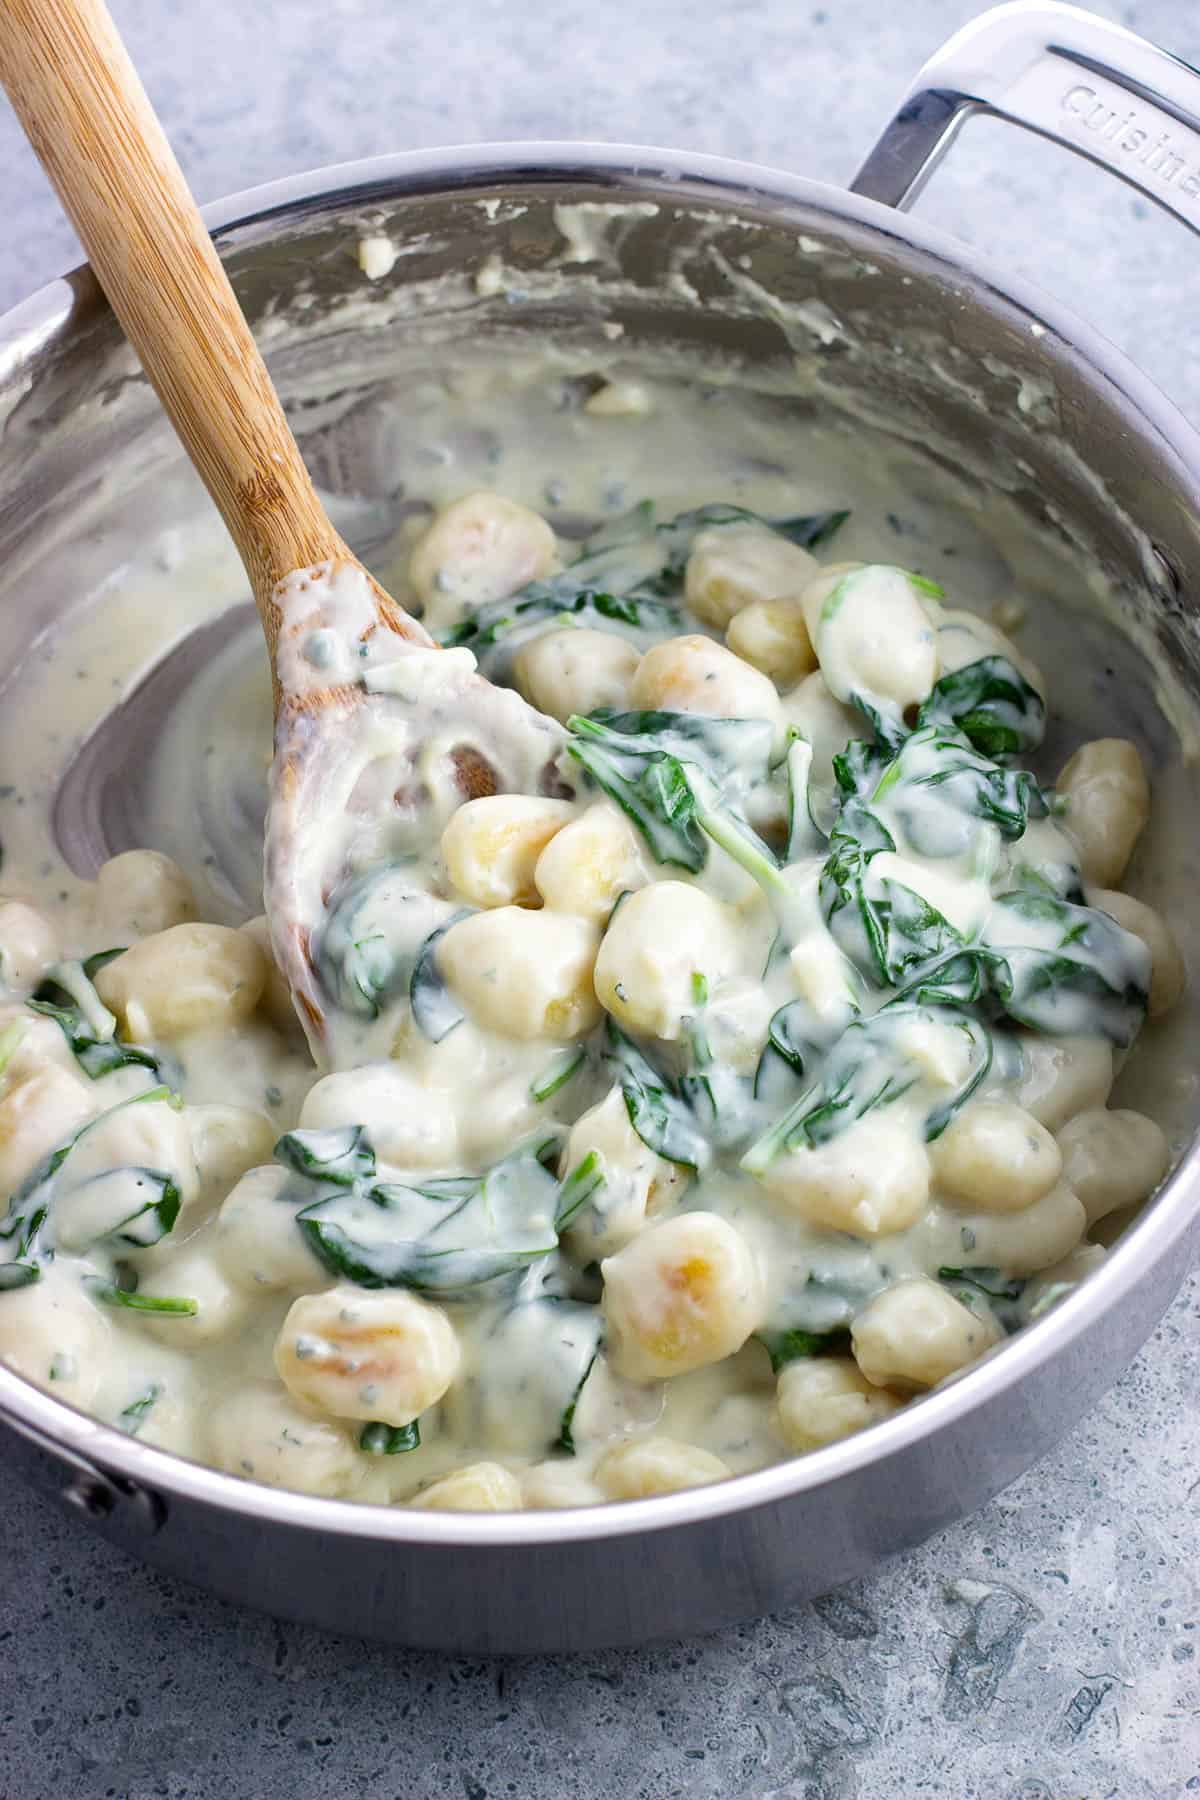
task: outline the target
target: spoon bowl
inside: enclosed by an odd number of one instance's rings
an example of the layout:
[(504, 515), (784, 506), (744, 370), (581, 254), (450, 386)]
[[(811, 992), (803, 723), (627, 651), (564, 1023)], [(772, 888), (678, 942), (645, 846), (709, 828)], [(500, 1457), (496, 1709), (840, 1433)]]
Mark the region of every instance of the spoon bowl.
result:
[[(316, 492), (258, 349), (187, 185), (102, 0), (15, 0), (0, 14), (0, 80), (87, 250), (95, 273), (194, 465), (219, 508), (245, 566), (271, 661), (275, 718), (275, 753), (267, 813), (265, 897), (273, 947), (318, 1061), (330, 1060), (328, 1006), (315, 962), (314, 937), (336, 885), (354, 865), (361, 846), (342, 833), (331, 865), (321, 821), (338, 800), (368, 839), (374, 828), (364, 811), (418, 805), (413, 779), (420, 734), (401, 728), (397, 782), (390, 795), (377, 779), (382, 710), (417, 706), (432, 669), (422, 653), (436, 652), (433, 638), (379, 583), (338, 534)], [(121, 747), (176, 700), (198, 657), (216, 653), (227, 638), (212, 626), (166, 662), (105, 728), (61, 793), (55, 810), (55, 832), (90, 862), (106, 830), (127, 837), (137, 796), (114, 798)], [(513, 694), (498, 695), (472, 668), (451, 711), (464, 740), (444, 747), (460, 794), (473, 799), (499, 790), (499, 759), (480, 745), (490, 726), (548, 741), (555, 729)], [(327, 676), (311, 645), (315, 635), (339, 652)], [(431, 718), (446, 723), (444, 670)], [(398, 683), (383, 668), (404, 663)]]

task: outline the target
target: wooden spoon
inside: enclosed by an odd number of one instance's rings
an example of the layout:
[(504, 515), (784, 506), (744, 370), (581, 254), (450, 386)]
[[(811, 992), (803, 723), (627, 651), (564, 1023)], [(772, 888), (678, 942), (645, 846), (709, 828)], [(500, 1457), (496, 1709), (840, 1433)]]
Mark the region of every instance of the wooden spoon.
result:
[[(306, 807), (320, 806), (321, 737), (344, 728), (364, 691), (347, 685), (282, 694), (275, 660), (282, 622), (277, 586), (293, 572), (307, 570), (318, 578), (358, 562), (329, 519), (315, 492), (270, 377), (166, 137), (102, 0), (0, 0), (0, 81), (86, 249), (95, 273), (189, 455), (217, 506), (245, 564), (272, 660), (276, 708), (276, 754), (268, 834), (268, 906), (275, 949), (316, 1049), (325, 1030), (324, 998), (312, 963), (309, 922), (301, 914), (287, 862), (294, 851), (294, 825)], [(376, 616), (363, 637), (382, 627), (417, 646), (433, 647), (430, 636), (364, 569)], [(461, 790), (472, 797), (499, 785), (485, 758), (463, 746)], [(477, 680), (485, 713), (490, 701), (523, 704)]]

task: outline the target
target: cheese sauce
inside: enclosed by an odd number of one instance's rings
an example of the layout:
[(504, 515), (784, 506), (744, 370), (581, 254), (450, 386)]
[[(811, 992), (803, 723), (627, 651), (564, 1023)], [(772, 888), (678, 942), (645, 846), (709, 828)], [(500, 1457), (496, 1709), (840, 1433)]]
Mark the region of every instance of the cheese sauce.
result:
[[(595, 1503), (719, 1480), (869, 1426), (994, 1348), (1097, 1264), (1108, 1229), (1158, 1185), (1171, 1154), (1160, 1124), (1109, 1104), (1114, 1078), (1143, 1024), (1180, 999), (1183, 963), (1165, 918), (1119, 890), (1151, 803), (1141, 756), (1125, 738), (1098, 734), (1059, 769), (1041, 747), (1054, 694), (1029, 651), (1058, 652), (1072, 630), (993, 516), (961, 507), (910, 450), (863, 459), (844, 421), (796, 426), (776, 397), (624, 370), (608, 379), (515, 365), (426, 378), (387, 437), (390, 491), (406, 497), (378, 573), (431, 634), (429, 648), (376, 628), (368, 584), (352, 569), (298, 571), (282, 585), (278, 680), (286, 700), (336, 692), (337, 730), (280, 744), (295, 777), (267, 836), (265, 924), (261, 859), (271, 745), (271, 677), (251, 618), (175, 704), (139, 785), (141, 844), (82, 881), (63, 865), (52, 831), (53, 795), (74, 747), (175, 639), (243, 599), (233, 555), (205, 522), (150, 542), (12, 676), (0, 712), (0, 1181), (0, 1355), (30, 1379), (144, 1439), (258, 1481), (384, 1503), (491, 1509)], [(302, 931), (310, 975), (303, 1035), (271, 954), (286, 930)], [(1154, 1081), (1172, 1131), (1193, 1096)], [(999, 628), (1024, 610), (1045, 628), (1031, 646)], [(1134, 1059), (1153, 1069), (1155, 1024)]]

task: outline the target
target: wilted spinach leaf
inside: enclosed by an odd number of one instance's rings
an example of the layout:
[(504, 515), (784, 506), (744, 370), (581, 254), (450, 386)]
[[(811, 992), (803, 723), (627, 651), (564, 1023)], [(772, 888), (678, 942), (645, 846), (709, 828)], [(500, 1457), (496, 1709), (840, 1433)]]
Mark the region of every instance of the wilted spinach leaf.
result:
[(115, 949), (95, 954), (81, 964), (64, 964), (37, 987), (27, 1004), (33, 1011), (58, 1023), (77, 1062), (92, 1081), (120, 1068), (141, 1065), (158, 1077), (160, 1065), (150, 1051), (116, 1041), (115, 1022), (108, 1014), (103, 1036), (96, 1023), (105, 1021), (107, 1011), (93, 985), (93, 975), (124, 951)]
[(1059, 1035), (1084, 1031), (1097, 1032), (1121, 1047), (1131, 1042), (1144, 1020), (1149, 990), (1150, 960), (1145, 944), (1101, 911), (1038, 894), (1019, 891), (998, 896), (986, 933), (990, 987), (1009, 1016), (1033, 1029)]
[(891, 1104), (910, 1092), (923, 1078), (923, 1069), (904, 1042), (912, 1030), (940, 1026), (958, 1035), (966, 1053), (963, 1077), (944, 1092), (931, 1095), (923, 1126), (926, 1139), (938, 1136), (985, 1075), (991, 1060), (991, 1036), (980, 1021), (961, 1008), (894, 1002), (868, 1018), (853, 1021), (834, 1045), (816, 1078), (781, 1119), (753, 1145), (741, 1165), (752, 1173), (761, 1173), (779, 1153), (816, 1147), (838, 1136), (873, 1109)]
[(991, 654), (940, 678), (918, 716), (918, 726), (952, 727), (963, 733), (976, 749), (988, 756), (1031, 752), (1041, 744), (1045, 727), (1044, 701), (1006, 656)]
[(756, 1334), (758, 1340), (766, 1349), (770, 1358), (772, 1370), (776, 1375), (791, 1362), (829, 1355), (849, 1355), (850, 1343), (849, 1333), (843, 1329), (820, 1333), (798, 1328), (774, 1331), (761, 1331)]
[(367, 1288), (403, 1287), (452, 1297), (507, 1276), (557, 1248), (554, 1221), (557, 1184), (538, 1157), (548, 1146), (527, 1144), (480, 1176), (429, 1180), (413, 1185), (372, 1182), (367, 1174), (348, 1184), (344, 1181), (297, 1213), (297, 1222), (320, 1261), (336, 1275)]
[(705, 1167), (712, 1156), (709, 1141), (699, 1128), (694, 1113), (671, 1080), (654, 1066), (646, 1055), (609, 1017), (606, 1024), (606, 1055), (620, 1084), (632, 1127), (646, 1145), (667, 1160), (696, 1171)]

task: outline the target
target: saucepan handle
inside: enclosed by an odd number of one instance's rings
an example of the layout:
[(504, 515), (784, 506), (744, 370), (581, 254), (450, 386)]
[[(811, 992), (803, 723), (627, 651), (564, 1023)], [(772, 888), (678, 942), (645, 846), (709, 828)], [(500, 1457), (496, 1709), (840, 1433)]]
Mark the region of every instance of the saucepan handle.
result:
[(989, 10), (954, 35), (919, 72), (852, 185), (852, 191), (903, 210), (914, 201), (968, 116), (985, 113), (1027, 128), (1105, 167), (1200, 233), (1200, 73), (1185, 62), (1092, 13), (1050, 0), (1020, 0)]

